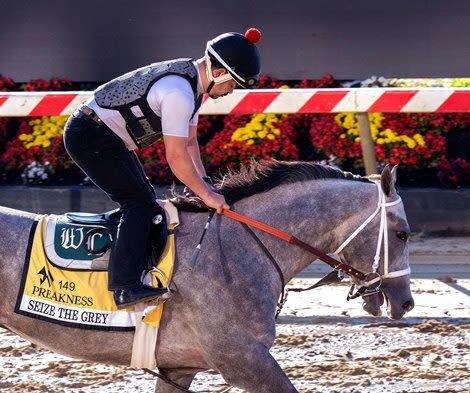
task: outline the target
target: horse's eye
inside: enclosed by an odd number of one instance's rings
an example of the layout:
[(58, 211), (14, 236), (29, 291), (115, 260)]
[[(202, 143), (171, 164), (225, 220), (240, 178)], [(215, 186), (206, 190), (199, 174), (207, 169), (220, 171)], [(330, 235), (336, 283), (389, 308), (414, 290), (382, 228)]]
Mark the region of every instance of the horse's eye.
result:
[(402, 231), (397, 231), (396, 234), (399, 239), (403, 241), (407, 241), (409, 237), (409, 233)]

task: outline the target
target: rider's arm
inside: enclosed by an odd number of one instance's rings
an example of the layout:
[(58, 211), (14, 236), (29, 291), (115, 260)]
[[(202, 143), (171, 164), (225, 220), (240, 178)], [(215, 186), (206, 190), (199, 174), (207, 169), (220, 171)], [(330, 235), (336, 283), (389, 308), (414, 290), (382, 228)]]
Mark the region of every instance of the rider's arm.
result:
[(206, 172), (201, 159), (199, 146), (197, 138), (197, 125), (190, 125), (189, 127), (188, 150), (194, 164), (196, 170), (198, 174), (202, 177), (207, 176)]
[(208, 207), (216, 209), (220, 214), (223, 209), (230, 209), (225, 200), (224, 196), (214, 192), (210, 188), (202, 179), (195, 167), (191, 156), (188, 150), (188, 138), (168, 135), (163, 135), (166, 153), (166, 158), (171, 169), (175, 176), (198, 195)]

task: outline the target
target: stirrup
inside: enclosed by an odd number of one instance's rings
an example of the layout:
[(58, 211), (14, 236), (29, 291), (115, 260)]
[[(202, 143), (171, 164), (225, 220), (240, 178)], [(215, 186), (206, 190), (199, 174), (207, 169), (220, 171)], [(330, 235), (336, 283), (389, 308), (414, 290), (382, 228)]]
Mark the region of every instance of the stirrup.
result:
[[(153, 266), (151, 270), (145, 270), (142, 272), (141, 279), (142, 284), (149, 287), (154, 287), (153, 284), (153, 277), (152, 272), (157, 272), (162, 277), (164, 286), (168, 292), (171, 292), (169, 285), (169, 283), (165, 275), (158, 267), (154, 266)], [(161, 283), (161, 280), (157, 280), (160, 281)]]

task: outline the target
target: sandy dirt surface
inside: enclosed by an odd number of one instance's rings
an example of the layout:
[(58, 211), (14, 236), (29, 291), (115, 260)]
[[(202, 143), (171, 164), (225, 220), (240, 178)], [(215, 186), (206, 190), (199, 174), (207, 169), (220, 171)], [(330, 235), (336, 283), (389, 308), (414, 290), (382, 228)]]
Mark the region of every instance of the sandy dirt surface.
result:
[[(416, 307), (407, 317), (399, 321), (392, 321), (384, 317), (378, 318), (368, 317), (362, 309), (360, 300), (346, 302), (347, 286), (325, 287), (302, 293), (291, 293), (277, 325), (277, 338), (272, 352), (300, 392), (423, 392), (470, 392), (470, 280), (447, 277), (442, 279), (414, 279), (412, 283)], [(108, 393), (120, 391), (133, 392), (153, 392), (154, 378), (140, 370), (87, 363), (57, 355), (36, 346), (0, 328), (0, 392), (93, 392)], [(191, 388), (199, 392), (222, 392), (227, 386), (216, 372), (200, 373)], [(294, 279), (294, 286), (308, 286), (314, 279)], [(241, 392), (237, 388), (230, 392)]]
[(415, 233), (412, 237), (410, 245), (410, 255), (415, 256), (433, 255), (436, 256), (470, 256), (470, 237), (462, 236), (444, 237), (434, 236), (436, 237), (424, 236)]

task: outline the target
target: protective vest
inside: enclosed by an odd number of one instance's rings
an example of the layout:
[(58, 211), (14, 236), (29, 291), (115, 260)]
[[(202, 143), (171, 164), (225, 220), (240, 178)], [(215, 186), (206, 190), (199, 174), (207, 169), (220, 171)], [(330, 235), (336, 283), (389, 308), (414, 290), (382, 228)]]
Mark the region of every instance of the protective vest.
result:
[(198, 95), (197, 88), (198, 77), (197, 71), (192, 59), (177, 59), (152, 64), (127, 73), (97, 88), (94, 93), (95, 100), (100, 107), (119, 111), (126, 122), (126, 128), (136, 145), (141, 148), (148, 146), (160, 138), (162, 134), (161, 118), (155, 114), (148, 103), (147, 98), (148, 93), (153, 84), (163, 77), (169, 75), (178, 75), (188, 80), (194, 93), (195, 108), (191, 119), (199, 108), (202, 101), (202, 95)]

